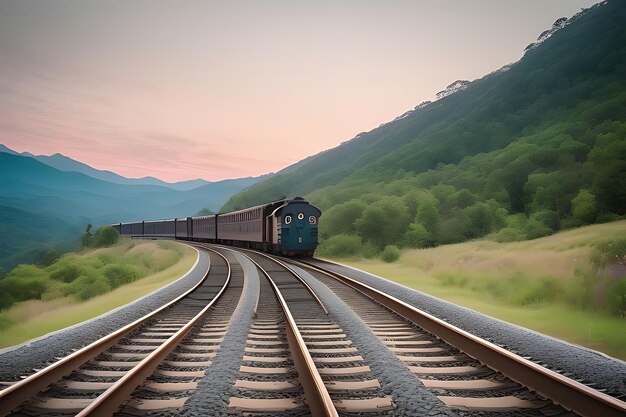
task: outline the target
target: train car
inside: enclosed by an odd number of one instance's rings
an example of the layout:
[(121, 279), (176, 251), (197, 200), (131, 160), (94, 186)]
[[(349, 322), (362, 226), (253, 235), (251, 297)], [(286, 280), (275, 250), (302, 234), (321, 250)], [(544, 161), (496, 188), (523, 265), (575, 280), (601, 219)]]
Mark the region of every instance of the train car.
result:
[(131, 224), (131, 234), (134, 236), (139, 236), (143, 235), (143, 222), (137, 222)]
[(217, 215), (216, 223), (217, 229), (217, 241), (223, 244), (265, 250), (264, 243), (267, 242), (266, 231), (267, 229), (265, 223), (270, 213), (278, 207), (284, 204), (284, 200), (279, 201), (233, 212)]
[(191, 237), (188, 225), (190, 218), (178, 218), (174, 219), (175, 225), (175, 238), (187, 240)]
[(174, 219), (170, 219), (168, 220), (163, 220), (162, 223), (161, 227), (163, 228), (161, 234), (162, 236), (175, 238), (176, 236), (176, 220)]
[(318, 243), (318, 221), (322, 212), (299, 196), (291, 200), (281, 200), (233, 212), (209, 216), (191, 217), (130, 223), (120, 223), (112, 226), (122, 234), (135, 236), (158, 237), (168, 237), (178, 239), (223, 244), (256, 249), (271, 253), (289, 256), (312, 256)]
[(214, 242), (217, 240), (216, 223), (216, 218), (215, 214), (210, 216), (192, 217), (191, 220), (191, 227), (190, 240), (199, 241), (210, 242)]
[(132, 223), (121, 223), (120, 226), (121, 231), (119, 232), (122, 234), (128, 235), (132, 235)]
[(145, 221), (143, 229), (143, 236), (154, 237), (168, 237), (175, 238), (176, 234), (176, 222), (174, 218), (170, 220), (165, 220)]
[(159, 221), (144, 221), (144, 236), (156, 236), (156, 223)]

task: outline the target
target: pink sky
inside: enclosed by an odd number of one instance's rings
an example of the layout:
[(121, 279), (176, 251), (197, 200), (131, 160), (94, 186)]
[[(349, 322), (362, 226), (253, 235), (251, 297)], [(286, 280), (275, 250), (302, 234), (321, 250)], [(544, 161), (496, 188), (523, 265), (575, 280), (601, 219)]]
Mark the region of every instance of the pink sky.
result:
[(561, 16), (569, 17), (595, 0), (460, 1), (223, 1), (81, 1), (36, 2), (27, 1), (0, 2), (0, 142), (15, 150), (47, 155), (59, 152), (100, 169), (107, 169), (128, 177), (154, 176), (169, 182), (197, 178), (212, 180), (258, 175), (278, 170), (388, 121), (434, 95), (456, 79), (475, 79), (520, 58), (524, 48)]

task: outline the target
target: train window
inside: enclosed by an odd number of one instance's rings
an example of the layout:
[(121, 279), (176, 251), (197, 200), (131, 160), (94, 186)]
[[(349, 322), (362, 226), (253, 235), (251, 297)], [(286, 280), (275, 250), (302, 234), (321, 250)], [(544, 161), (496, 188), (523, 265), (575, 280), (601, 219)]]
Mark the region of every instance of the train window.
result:
[(298, 219), (301, 220), (303, 220), (305, 216), (304, 215), (303, 213), (299, 213), (298, 215)]
[(315, 216), (309, 216), (309, 223), (312, 224), (316, 224), (317, 219), (316, 218)]
[(292, 220), (292, 219), (291, 215), (286, 215), (284, 219), (285, 224), (290, 224)]

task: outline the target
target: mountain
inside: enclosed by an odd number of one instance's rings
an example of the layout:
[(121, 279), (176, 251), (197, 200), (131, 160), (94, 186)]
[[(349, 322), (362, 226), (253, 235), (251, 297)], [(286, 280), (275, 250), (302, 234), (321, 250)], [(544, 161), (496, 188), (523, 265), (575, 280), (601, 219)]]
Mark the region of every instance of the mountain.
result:
[(0, 144), (0, 153), (6, 153), (14, 155), (19, 155), (19, 153), (14, 151), (11, 149), (2, 144)]
[[(236, 209), (285, 196), (306, 195), (326, 212), (320, 225), (323, 238), (339, 232), (358, 236), (364, 244), (382, 245), (391, 243), (419, 245), (452, 242), (496, 232), (504, 239), (530, 238), (563, 228), (623, 216), (626, 210), (626, 27), (626, 2), (614, 0), (601, 3), (568, 19), (560, 19), (533, 44), (528, 47), (522, 59), (474, 81), (457, 81), (437, 95), (437, 100), (421, 104), (397, 118), (336, 147), (311, 157), (294, 170), (278, 174), (232, 197), (222, 210)], [(386, 214), (400, 224), (392, 238), (373, 238), (376, 233), (382, 236), (390, 230), (373, 227), (373, 220)]]
[[(234, 193), (253, 184), (257, 178), (247, 178), (208, 183), (192, 189), (181, 191), (161, 186), (119, 184), (101, 180), (81, 173), (56, 169), (33, 158), (14, 153), (0, 152), (0, 235), (8, 237), (0, 246), (0, 266), (6, 269), (21, 261), (31, 260), (39, 254), (42, 246), (57, 245), (77, 238), (88, 222), (97, 225), (140, 220), (191, 216), (205, 207), (215, 211)], [(55, 158), (58, 162), (64, 159)]]
[(119, 184), (134, 185), (153, 185), (165, 187), (181, 191), (190, 190), (204, 185), (211, 184), (211, 182), (201, 179), (190, 180), (173, 183), (166, 182), (153, 177), (131, 178), (127, 178), (110, 171), (96, 169), (88, 165), (58, 153), (51, 155), (34, 155), (28, 152), (19, 153), (12, 150), (4, 145), (0, 144), (0, 153), (6, 153), (31, 157), (47, 165), (62, 171), (81, 173), (97, 179)]

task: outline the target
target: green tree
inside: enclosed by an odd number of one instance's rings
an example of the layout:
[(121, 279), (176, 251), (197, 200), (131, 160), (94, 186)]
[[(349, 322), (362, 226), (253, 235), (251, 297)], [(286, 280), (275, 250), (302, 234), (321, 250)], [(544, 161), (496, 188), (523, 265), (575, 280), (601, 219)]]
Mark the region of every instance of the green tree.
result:
[(581, 189), (572, 201), (572, 217), (581, 224), (586, 224), (593, 223), (597, 217), (598, 211), (595, 196), (589, 190)]
[(525, 239), (534, 239), (545, 236), (552, 234), (552, 229), (551, 229), (540, 222), (534, 219), (529, 219), (524, 226)]
[(452, 195), (452, 200), (455, 206), (460, 208), (464, 208), (473, 205), (476, 201), (476, 196), (472, 192), (467, 189), (462, 189)]
[(385, 197), (368, 206), (363, 212), (362, 216), (356, 220), (355, 224), (357, 232), (361, 235), (364, 240), (369, 241), (381, 248), (393, 243), (398, 243), (407, 229), (410, 220), (407, 207), (402, 199), (398, 197)]
[(327, 210), (323, 214), (323, 221), (321, 221), (319, 226), (320, 230), (320, 234), (323, 239), (334, 235), (355, 233), (355, 228), (354, 223), (362, 214), (366, 206), (363, 202), (356, 200), (349, 200), (351, 201), (336, 205)]
[(407, 246), (415, 248), (424, 248), (434, 246), (435, 242), (430, 234), (425, 228), (424, 226), (419, 223), (411, 223), (407, 232), (405, 233), (404, 240)]
[(93, 247), (106, 247), (114, 245), (119, 239), (119, 235), (118, 231), (114, 228), (110, 226), (101, 226), (96, 232), (93, 238)]
[(508, 192), (512, 210), (515, 212), (521, 212), (525, 210), (524, 197), (524, 186), (528, 177), (537, 167), (529, 158), (527, 155), (523, 155), (501, 169), (497, 174), (504, 185)]
[(470, 224), (470, 237), (477, 237), (485, 235), (491, 232), (494, 222), (494, 214), (488, 205), (482, 202), (478, 202), (473, 205), (463, 209), (463, 211), (469, 220)]
[(417, 209), (415, 220), (415, 223), (418, 223), (422, 225), (434, 239), (438, 239), (440, 232), (441, 220), (438, 209), (438, 203), (436, 199), (432, 197), (422, 200)]

